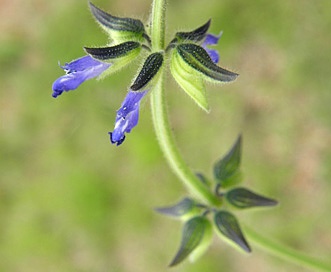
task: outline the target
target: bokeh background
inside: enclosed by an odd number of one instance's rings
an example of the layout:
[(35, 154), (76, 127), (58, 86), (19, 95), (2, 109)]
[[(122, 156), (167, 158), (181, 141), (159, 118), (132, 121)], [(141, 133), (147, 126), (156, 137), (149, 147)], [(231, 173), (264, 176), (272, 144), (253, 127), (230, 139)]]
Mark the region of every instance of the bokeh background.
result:
[[(83, 84), (78, 90), (66, 93), (56, 99), (51, 98), (51, 83), (63, 73), (57, 64), (70, 61), (83, 55), (82, 47), (104, 45), (108, 39), (94, 21), (88, 9), (87, 1), (0, 0), (0, 112), (1, 116), (0, 149), (0, 271), (41, 271), (113, 271), (117, 272), (168, 271), (167, 266), (178, 248), (181, 234), (181, 224), (155, 213), (152, 208), (174, 203), (186, 194), (185, 189), (168, 167), (160, 151), (154, 135), (148, 100), (143, 104), (139, 123), (121, 147), (110, 145), (107, 132), (112, 130), (116, 112), (138, 67), (132, 66), (101, 81), (91, 80)], [(169, 0), (167, 15), (167, 42), (177, 30), (192, 30), (212, 17), (211, 32), (216, 34), (223, 29), (224, 34), (217, 48), (221, 53), (220, 65), (241, 73), (238, 81), (229, 85), (208, 87), (208, 95), (212, 112), (208, 115), (201, 111), (176, 85), (169, 77), (166, 94), (172, 128), (184, 157), (191, 167), (211, 177), (212, 165), (232, 144), (239, 133), (243, 133), (244, 140), (243, 169), (246, 186), (280, 201), (278, 208), (235, 213), (241, 221), (265, 235), (313, 256), (328, 260), (331, 252), (331, 167), (331, 83), (330, 79), (331, 47), (331, 2), (327, 0), (312, 1), (308, 0), (277, 1), (217, 0)], [(311, 271), (274, 258), (252, 244), (253, 253), (249, 255), (240, 253), (216, 237), (206, 254), (194, 264), (186, 262), (171, 271), (301, 271)], [(151, 1), (143, 0), (94, 0), (95, 4), (115, 15), (136, 17), (148, 21)]]

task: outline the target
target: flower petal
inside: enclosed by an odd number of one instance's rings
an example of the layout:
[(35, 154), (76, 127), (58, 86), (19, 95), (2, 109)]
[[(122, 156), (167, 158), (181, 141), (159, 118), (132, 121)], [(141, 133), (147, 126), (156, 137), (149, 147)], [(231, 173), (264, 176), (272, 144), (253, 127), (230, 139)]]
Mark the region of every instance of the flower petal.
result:
[(219, 61), (219, 54), (217, 50), (205, 48), (206, 51), (214, 63), (217, 64)]
[(109, 132), (110, 140), (112, 144), (120, 145), (125, 139), (125, 133), (131, 132), (132, 128), (138, 124), (139, 114), (139, 108), (141, 99), (143, 98), (148, 91), (139, 92), (130, 90), (127, 95), (120, 108), (117, 112), (115, 123), (115, 127), (113, 132)]
[(60, 95), (61, 95), (63, 91), (75, 90), (80, 84), (89, 79), (99, 76), (103, 72), (110, 67), (111, 64), (104, 63), (96, 60), (89, 56), (85, 56), (68, 63), (63, 66), (59, 66), (66, 72), (66, 75), (60, 77), (54, 82), (52, 87), (53, 91), (52, 96), (55, 98)]
[(218, 63), (219, 59), (219, 54), (217, 50), (207, 48), (207, 45), (216, 45), (221, 37), (223, 32), (221, 31), (219, 35), (207, 34), (205, 39), (203, 43), (202, 42), (202, 47), (206, 50), (209, 55), (214, 63)]
[(223, 31), (222, 31), (218, 34), (220, 35), (207, 34), (203, 43), (203, 45), (217, 45), (217, 44), (223, 33)]

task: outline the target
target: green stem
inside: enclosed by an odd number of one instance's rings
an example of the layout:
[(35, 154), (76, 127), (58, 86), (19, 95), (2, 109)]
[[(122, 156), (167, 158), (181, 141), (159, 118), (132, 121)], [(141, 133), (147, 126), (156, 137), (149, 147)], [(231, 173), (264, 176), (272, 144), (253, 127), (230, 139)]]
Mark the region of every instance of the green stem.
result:
[(166, 0), (155, 0), (153, 1), (152, 10), (151, 33), (152, 41), (152, 47), (155, 51), (159, 51), (164, 50), (165, 42), (165, 18), (166, 4)]
[(164, 98), (164, 86), (163, 71), (160, 71), (160, 76), (156, 85), (153, 90), (151, 97), (152, 118), (156, 134), (161, 148), (170, 166), (180, 179), (186, 186), (190, 192), (191, 192), (205, 203), (212, 205), (218, 205), (220, 201), (217, 197), (213, 195), (209, 188), (202, 183), (190, 169), (182, 158), (177, 148), (171, 132), (167, 116), (166, 106), (163, 100)]
[[(157, 138), (164, 155), (170, 166), (180, 179), (193, 194), (204, 202), (213, 205), (219, 204), (220, 200), (215, 196), (212, 193), (196, 176), (190, 169), (182, 158), (177, 148), (171, 132), (170, 126), (168, 120), (166, 108), (163, 98), (164, 94), (164, 73), (162, 68), (159, 72), (158, 79), (151, 95), (152, 118)], [(154, 0), (153, 5), (152, 12), (151, 33), (153, 50), (156, 51), (164, 50), (165, 30), (165, 9), (166, 0)]]
[(268, 238), (262, 236), (258, 233), (247, 227), (245, 227), (244, 230), (248, 240), (254, 243), (262, 249), (272, 255), (284, 260), (304, 267), (313, 269), (313, 271), (318, 271), (331, 272), (331, 263), (326, 263), (322, 261), (297, 251), (293, 249), (278, 243)]
[[(219, 205), (220, 201), (217, 197), (213, 195), (209, 188), (202, 183), (190, 169), (182, 158), (176, 146), (169, 124), (166, 107), (164, 101), (164, 71), (161, 69), (158, 76), (159, 77), (151, 94), (151, 100), (152, 118), (157, 138), (164, 155), (170, 166), (187, 188), (191, 192), (198, 198), (210, 205)], [(305, 267), (314, 269), (314, 271), (331, 271), (331, 264), (327, 264), (321, 261), (301, 253), (293, 249), (287, 247), (262, 236), (249, 228), (245, 227), (245, 232), (250, 241), (271, 254), (282, 259)], [(160, 51), (164, 50), (165, 40), (165, 10), (166, 0), (154, 0), (152, 11), (151, 34), (153, 51)]]

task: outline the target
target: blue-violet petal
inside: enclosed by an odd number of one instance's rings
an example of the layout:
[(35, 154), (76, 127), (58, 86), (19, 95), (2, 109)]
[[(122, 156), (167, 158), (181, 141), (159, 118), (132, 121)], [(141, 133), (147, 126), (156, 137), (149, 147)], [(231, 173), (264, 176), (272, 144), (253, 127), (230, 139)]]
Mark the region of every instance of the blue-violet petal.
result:
[(80, 84), (89, 79), (99, 76), (103, 72), (110, 67), (111, 64), (106, 63), (98, 61), (94, 59), (88, 55), (75, 60), (60, 67), (66, 72), (66, 75), (60, 77), (54, 82), (52, 87), (53, 91), (52, 96), (55, 98), (60, 95), (61, 95), (63, 91), (75, 90)]
[(109, 132), (111, 143), (119, 145), (124, 141), (125, 137), (125, 133), (129, 133), (132, 129), (134, 127), (138, 124), (139, 114), (139, 110), (140, 102), (147, 92), (148, 91), (139, 92), (130, 90), (124, 100), (120, 108), (117, 112), (115, 123), (115, 127), (113, 132)]
[(221, 37), (223, 32), (219, 32), (221, 33), (219, 35), (207, 34), (203, 43), (202, 42), (202, 47), (206, 50), (209, 55), (214, 63), (218, 63), (219, 59), (219, 54), (217, 50), (207, 48), (208, 45), (216, 45)]

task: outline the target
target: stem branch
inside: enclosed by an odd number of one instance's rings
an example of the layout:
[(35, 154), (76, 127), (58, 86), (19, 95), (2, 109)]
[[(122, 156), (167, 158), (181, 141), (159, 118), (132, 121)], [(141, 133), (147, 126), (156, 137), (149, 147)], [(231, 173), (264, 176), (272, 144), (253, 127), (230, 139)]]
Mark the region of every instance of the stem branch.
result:
[[(159, 77), (151, 94), (151, 102), (152, 118), (157, 138), (164, 155), (170, 166), (176, 174), (188, 189), (192, 193), (206, 204), (214, 206), (219, 205), (220, 201), (196, 176), (190, 169), (181, 156), (176, 146), (168, 120), (166, 107), (164, 101), (164, 72), (162, 67), (159, 73)], [(245, 232), (249, 240), (269, 253), (284, 260), (309, 268), (314, 269), (314, 271), (322, 271), (324, 272), (331, 271), (331, 265), (306, 255), (295, 250), (275, 242), (263, 236), (247, 227), (245, 227)], [(152, 10), (151, 34), (152, 40), (152, 48), (154, 52), (164, 50), (165, 40), (165, 10), (166, 0), (154, 0)]]
[(274, 256), (284, 260), (304, 267), (313, 269), (313, 271), (317, 271), (330, 272), (331, 270), (331, 263), (326, 263), (322, 261), (317, 259), (295, 250), (272, 240), (263, 236), (249, 228), (245, 226), (244, 230), (248, 240), (254, 243), (266, 252)]

